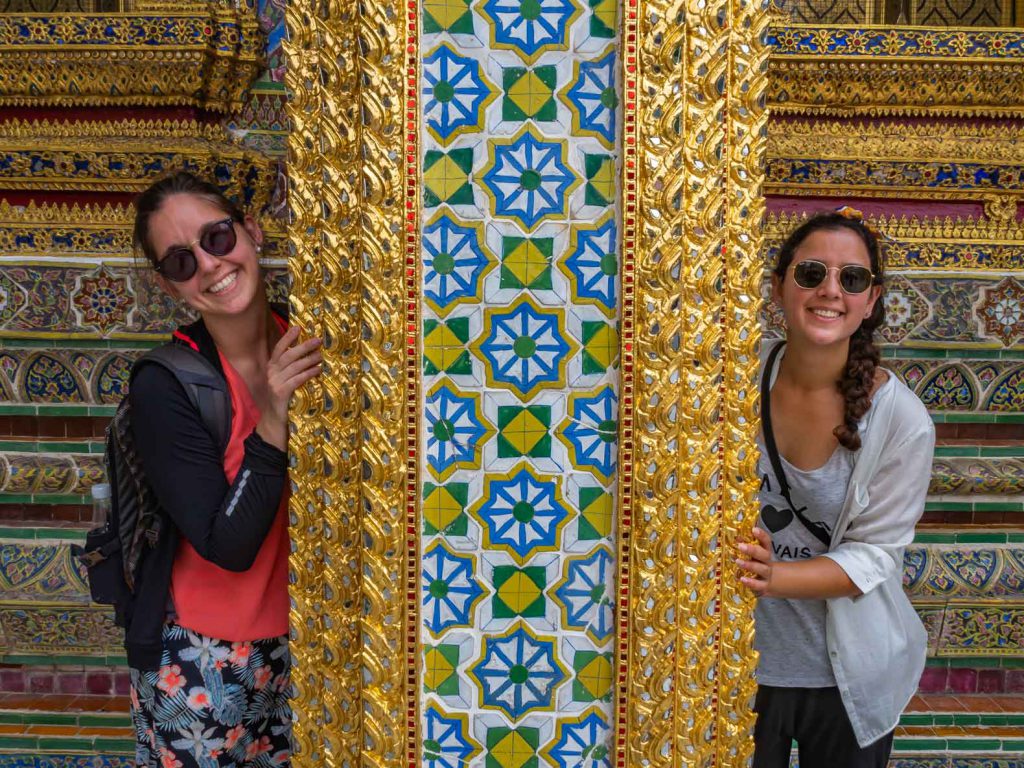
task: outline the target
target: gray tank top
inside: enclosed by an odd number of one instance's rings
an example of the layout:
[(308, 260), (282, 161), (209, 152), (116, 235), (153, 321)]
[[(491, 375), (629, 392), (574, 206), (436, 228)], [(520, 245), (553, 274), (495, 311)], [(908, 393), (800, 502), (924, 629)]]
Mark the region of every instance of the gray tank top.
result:
[[(800, 600), (764, 598), (758, 600), (755, 610), (755, 646), (760, 654), (757, 675), (759, 684), (784, 687), (828, 687), (836, 685), (828, 657), (825, 639), (826, 605), (824, 600)], [(835, 527), (843, 506), (854, 463), (854, 454), (840, 445), (823, 466), (809, 471), (797, 469), (780, 457), (790, 488), (792, 501), (799, 507), (806, 507), (803, 513), (809, 520), (822, 522), (831, 532)], [(828, 549), (791, 513), (764, 449), (763, 439), (759, 434), (758, 445), (761, 451), (757, 469), (762, 480), (759, 495), (761, 510), (759, 525), (771, 534), (775, 560), (782, 561), (804, 560), (823, 554)]]

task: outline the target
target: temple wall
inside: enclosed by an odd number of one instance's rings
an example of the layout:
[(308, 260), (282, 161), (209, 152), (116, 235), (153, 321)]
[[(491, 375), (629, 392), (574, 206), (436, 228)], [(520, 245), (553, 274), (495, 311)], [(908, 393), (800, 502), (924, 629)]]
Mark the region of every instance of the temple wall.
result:
[[(612, 255), (621, 208), (622, 16), (611, 6), (566, 1), (557, 15), (570, 45), (519, 41), (496, 3), (424, 3), (421, 15), (420, 123), (421, 340), (419, 536), (421, 741), (439, 724), (460, 731), (454, 750), (469, 764), (508, 767), (569, 764), (574, 728), (614, 746), (613, 602), (574, 602), (586, 589), (616, 590), (616, 448), (613, 404), (620, 394), (621, 266), (587, 254)], [(25, 765), (26, 756), (48, 755), (64, 765), (130, 765), (131, 738), (122, 712), (127, 683), (118, 631), (105, 610), (93, 605), (66, 548), (88, 528), (88, 487), (100, 477), (103, 427), (123, 393), (130, 361), (184, 318), (131, 261), (128, 204), (133, 194), (171, 167), (199, 168), (264, 213), (275, 295), (287, 295), (287, 202), (280, 170), (287, 144), (283, 3), (166, 3), (137, 1), (109, 28), (0, 15), (0, 373), (0, 766)], [(1020, 768), (1024, 717), (1024, 260), (1024, 33), (1012, 30), (857, 27), (886, 19), (888, 5), (863, 0), (854, 16), (800, 24), (780, 14), (769, 29), (765, 260), (801, 215), (845, 202), (861, 209), (890, 236), (885, 362), (928, 405), (939, 435), (927, 511), (905, 561), (905, 585), (930, 634), (929, 659), (914, 711), (903, 717), (892, 764), (910, 768)], [(503, 661), (530, 650), (547, 660), (550, 696), (502, 699), (494, 684)], [(503, 189), (502, 174), (524, 148), (551, 153), (553, 195), (517, 200)], [(515, 537), (494, 501), (520, 490), (550, 500), (538, 540)], [(437, 87), (461, 66), (473, 87), (454, 98)], [(439, 767), (442, 753), (426, 741), (412, 746), (412, 759)], [(445, 451), (457, 423), (463, 415), (469, 452)], [(452, 574), (462, 572), (465, 600), (445, 610)], [(552, 365), (509, 367), (528, 347)], [(112, 52), (98, 63), (83, 49), (91, 34)], [(765, 304), (764, 334), (779, 335), (779, 313)], [(467, 100), (473, 117), (441, 106)], [(499, 345), (503, 326), (520, 348)], [(185, 78), (182, 56), (201, 74)], [(587, 765), (611, 765), (607, 750)]]

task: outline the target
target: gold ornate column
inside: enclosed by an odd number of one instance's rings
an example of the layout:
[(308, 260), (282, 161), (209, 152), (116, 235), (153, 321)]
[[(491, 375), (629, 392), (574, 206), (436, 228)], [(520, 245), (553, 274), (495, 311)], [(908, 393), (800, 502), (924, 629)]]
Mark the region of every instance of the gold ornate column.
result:
[(289, 113), (293, 124), (289, 160), (294, 316), (307, 332), (324, 338), (325, 374), (294, 408), (292, 526), (294, 549), (291, 562), (297, 765), (399, 764), (406, 746), (409, 658), (406, 610), (407, 559), (406, 544), (406, 340), (407, 275), (404, 183), (414, 175), (415, 156), (406, 157), (403, 100), (407, 32), (400, 5), (296, 2), (287, 7)]
[(624, 310), (625, 366), (633, 365), (633, 414), (623, 416), (623, 465), (634, 469), (622, 496), (622, 514), (634, 528), (622, 547), (623, 581), (631, 590), (619, 618), (629, 622), (624, 677), (628, 684), (620, 714), (620, 745), (628, 765), (741, 766), (749, 759), (750, 698), (754, 690), (751, 600), (738, 591), (733, 545), (756, 517), (756, 386), (761, 236), (760, 162), (763, 139), (766, 52), (759, 40), (767, 25), (766, 14), (752, 3), (722, 1), (704, 4), (637, 2), (627, 4), (626, 58), (627, 136), (624, 244), (625, 262), (635, 264), (635, 294)]
[[(427, 85), (420, 73), (419, 23), (430, 14), (428, 34), (469, 35), (474, 9), (446, 3), (404, 5), (306, 2), (289, 4), (289, 87), (292, 92), (291, 180), (293, 301), (300, 324), (327, 339), (324, 380), (295, 410), (292, 574), (298, 765), (407, 764), (517, 760), (527, 752), (560, 762), (569, 754), (554, 692), (577, 684), (583, 669), (562, 664), (559, 628), (533, 634), (521, 607), (489, 628), (471, 624), (476, 603), (494, 598), (496, 577), (475, 571), (477, 549), (450, 545), (438, 529), (429, 556), (467, 570), (474, 586), (458, 627), (484, 642), (450, 663), (449, 675), (476, 680), (465, 709), (423, 705), (420, 605), (447, 589), (418, 562), (427, 496), (439, 487), (418, 479), (427, 440), (456, 442), (443, 415), (422, 436), (424, 362), (421, 228), (442, 228), (441, 213), (426, 222), (422, 196), (444, 188), (439, 211), (457, 207), (464, 189), (490, 185), (519, 146), (548, 151), (558, 140), (539, 127), (547, 87), (554, 101), (556, 85), (536, 50), (524, 59), (532, 90), (517, 86), (518, 70), (503, 84), (513, 121), (535, 121), (514, 136), (493, 138), (483, 116), (499, 93), (495, 76), (472, 68), (478, 54), (458, 49), (459, 43), (432, 43), (431, 59), (470, 67), (477, 115), (464, 131), (481, 131), (481, 161), (464, 160), (456, 129), (431, 125), (437, 149), (422, 159), (424, 92), (448, 103), (447, 74)], [(568, 196), (586, 183), (586, 207), (612, 189), (608, 220), (621, 227), (610, 264), (618, 263), (621, 376), (606, 364), (618, 392), (618, 411), (581, 426), (610, 443), (618, 422), (618, 459), (602, 486), (619, 491), (613, 531), (617, 560), (608, 698), (616, 721), (605, 728), (607, 747), (587, 755), (588, 765), (741, 766), (748, 757), (753, 665), (751, 600), (737, 591), (732, 546), (756, 511), (753, 465), (761, 240), (760, 167), (766, 54), (760, 38), (768, 20), (760, 6), (738, 0), (697, 3), (627, 0), (624, 6), (592, 12), (618, 36), (613, 95), (602, 90), (601, 105), (615, 112), (622, 143), (600, 134), (589, 114), (587, 129), (609, 154), (583, 178), (574, 177), (576, 156), (550, 154), (566, 194), (549, 219), (576, 223)], [(546, 705), (501, 704), (484, 683), (490, 653), (515, 641), (552, 654)], [(515, 465), (512, 475), (468, 455), (464, 463), (435, 473), (442, 484), (456, 469), (466, 481), (490, 486), (559, 487), (562, 479)], [(480, 308), (483, 323), (556, 316), (550, 304), (517, 297), (511, 306)], [(443, 346), (483, 360), (494, 346), (485, 331), (449, 326)], [(515, 220), (528, 238), (542, 218), (531, 209), (512, 214), (512, 192), (492, 192), (479, 210)], [(507, 62), (513, 25), (494, 2), (487, 23), (505, 25), (496, 44)], [(483, 444), (504, 427), (477, 407), (474, 440)], [(524, 155), (523, 190), (534, 192), (546, 173)], [(508, 251), (501, 258), (539, 270), (538, 251)], [(424, 729), (450, 724), (460, 741), (449, 749)], [(481, 395), (445, 383), (447, 401), (467, 402)], [(567, 450), (577, 417), (567, 413), (557, 431)], [(470, 221), (443, 218), (450, 231), (483, 233)], [(465, 313), (439, 308), (429, 333)], [(429, 256), (432, 271), (452, 270), (448, 251)], [(493, 511), (479, 502), (468, 511), (477, 526)], [(503, 569), (525, 575), (526, 549)], [(481, 239), (480, 275), (496, 260)], [(567, 0), (566, 25), (585, 10)], [(518, 395), (525, 405), (537, 392), (525, 383)], [(567, 100), (571, 82), (557, 82), (557, 98)], [(524, 344), (515, 354), (528, 358), (535, 345)], [(579, 345), (569, 341), (563, 355), (575, 356)], [(597, 706), (582, 713), (597, 723)], [(431, 664), (445, 661), (433, 646)], [(516, 666), (510, 678), (533, 673)]]

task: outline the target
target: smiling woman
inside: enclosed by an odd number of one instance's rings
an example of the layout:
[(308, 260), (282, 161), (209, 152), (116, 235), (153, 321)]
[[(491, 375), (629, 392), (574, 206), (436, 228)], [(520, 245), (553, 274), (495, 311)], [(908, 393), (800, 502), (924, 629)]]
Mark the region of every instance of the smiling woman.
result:
[(755, 612), (756, 646), (759, 651), (754, 768), (788, 767), (792, 742), (797, 741), (803, 768), (885, 768), (898, 716), (915, 691), (924, 664), (925, 632), (901, 588), (903, 552), (924, 509), (935, 432), (924, 406), (894, 375), (881, 369), (872, 334), (884, 322), (883, 267), (879, 238), (851, 208), (812, 217), (789, 236), (780, 250), (772, 278), (772, 295), (786, 317), (786, 342), (771, 349), (762, 374), (762, 434), (758, 437), (761, 513), (752, 543), (740, 543), (742, 582), (760, 598)]
[(131, 427), (143, 471), (160, 508), (162, 535), (144, 557), (135, 602), (127, 618), (126, 645), (132, 677), (132, 715), (137, 735), (137, 765), (209, 765), (221, 758), (242, 763), (265, 753), (274, 764), (288, 764), (291, 751), (290, 735), (287, 562), (288, 554), (286, 463), (288, 401), (295, 390), (320, 372), (320, 339), (299, 340), (299, 328), (288, 324), (283, 308), (269, 306), (259, 257), (263, 235), (257, 224), (213, 185), (181, 171), (153, 185), (136, 200), (135, 244), (155, 270), (160, 288), (199, 314), (199, 321), (175, 331), (172, 343), (205, 359), (222, 378), (230, 398), (231, 428), (226, 445), (215, 441), (174, 373), (143, 361), (133, 369), (129, 399)]

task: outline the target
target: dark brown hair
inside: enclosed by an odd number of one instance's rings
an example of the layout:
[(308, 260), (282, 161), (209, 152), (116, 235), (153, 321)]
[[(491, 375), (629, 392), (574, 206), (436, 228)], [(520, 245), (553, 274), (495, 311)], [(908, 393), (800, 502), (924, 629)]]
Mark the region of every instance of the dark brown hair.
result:
[[(848, 356), (842, 377), (836, 383), (845, 400), (843, 422), (832, 431), (841, 444), (853, 452), (862, 446), (857, 424), (871, 406), (870, 393), (881, 354), (873, 341), (874, 331), (884, 324), (885, 316), (884, 303), (880, 295), (870, 315), (864, 320), (850, 339)], [(792, 232), (780, 248), (773, 274), (783, 281), (796, 251), (808, 236), (817, 231), (832, 231), (847, 230), (856, 234), (863, 242), (869, 256), (874, 285), (884, 285), (884, 265), (879, 240), (861, 219), (832, 212), (815, 214)]]
[(133, 235), (133, 246), (137, 253), (141, 252), (151, 265), (156, 263), (157, 255), (153, 250), (149, 237), (149, 222), (152, 215), (157, 212), (168, 198), (177, 194), (190, 194), (204, 199), (240, 222), (244, 219), (244, 215), (237, 205), (224, 195), (218, 187), (188, 171), (178, 171), (155, 182), (134, 200), (135, 216)]

